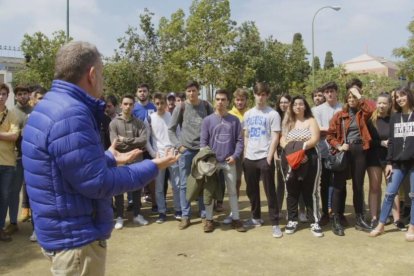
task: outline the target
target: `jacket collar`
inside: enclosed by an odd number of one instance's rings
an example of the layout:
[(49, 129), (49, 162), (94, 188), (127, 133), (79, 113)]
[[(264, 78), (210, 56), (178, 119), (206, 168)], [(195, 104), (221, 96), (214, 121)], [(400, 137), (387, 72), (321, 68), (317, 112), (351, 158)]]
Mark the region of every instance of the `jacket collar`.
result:
[(67, 82), (62, 80), (54, 80), (52, 83), (51, 91), (63, 92), (85, 104), (90, 110), (99, 124), (101, 123), (104, 115), (105, 103), (104, 101), (95, 98), (89, 95), (88, 93), (78, 86), (72, 83)]

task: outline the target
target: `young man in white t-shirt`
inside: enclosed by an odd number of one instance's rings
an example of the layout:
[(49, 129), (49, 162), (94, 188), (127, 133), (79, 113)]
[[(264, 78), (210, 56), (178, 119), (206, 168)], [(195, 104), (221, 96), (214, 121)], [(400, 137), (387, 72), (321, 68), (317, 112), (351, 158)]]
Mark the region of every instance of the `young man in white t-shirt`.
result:
[(279, 227), (279, 219), (278, 215), (279, 211), (276, 194), (275, 183), (275, 172), (274, 157), (279, 140), (281, 128), (281, 118), (277, 112), (267, 105), (267, 101), (270, 94), (270, 90), (268, 85), (264, 83), (257, 83), (254, 87), (254, 94), (256, 106), (249, 110), (244, 115), (245, 153), (245, 157), (243, 165), (245, 179), (247, 187), (246, 191), (250, 201), (251, 205), (252, 218), (246, 222), (246, 226), (253, 226), (257, 227), (263, 224), (261, 217), (260, 192), (259, 181), (263, 179), (264, 188), (268, 203), (269, 218), (272, 225), (272, 233), (273, 237), (278, 238), (282, 237), (282, 233)]
[[(171, 114), (167, 110), (167, 100), (165, 95), (159, 92), (154, 94), (153, 99), (155, 105), (158, 110), (150, 115), (151, 121), (151, 144), (147, 147), (153, 158), (159, 157), (163, 157), (167, 151), (174, 150), (168, 134), (168, 129), (171, 119)], [(166, 216), (165, 187), (165, 177), (166, 169), (159, 171), (158, 175), (155, 182), (155, 193), (159, 216), (156, 222), (158, 223), (162, 223), (166, 221)], [(172, 187), (175, 213), (175, 217), (181, 217), (181, 211), (179, 187), (179, 178), (180, 180), (178, 164), (168, 167), (170, 180)]]

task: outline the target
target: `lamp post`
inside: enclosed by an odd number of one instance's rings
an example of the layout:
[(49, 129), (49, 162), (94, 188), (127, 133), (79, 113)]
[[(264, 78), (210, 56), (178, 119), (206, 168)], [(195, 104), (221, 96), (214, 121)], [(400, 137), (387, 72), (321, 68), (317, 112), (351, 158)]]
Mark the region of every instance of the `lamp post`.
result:
[(66, 42), (70, 41), (69, 40), (69, 0), (65, 1), (67, 2), (66, 17)]
[(312, 73), (313, 89), (315, 89), (315, 72), (314, 55), (314, 23), (316, 15), (322, 10), (327, 8), (332, 9), (336, 11), (338, 11), (342, 8), (338, 6), (325, 6), (320, 8), (315, 12), (315, 13), (313, 17), (312, 24)]

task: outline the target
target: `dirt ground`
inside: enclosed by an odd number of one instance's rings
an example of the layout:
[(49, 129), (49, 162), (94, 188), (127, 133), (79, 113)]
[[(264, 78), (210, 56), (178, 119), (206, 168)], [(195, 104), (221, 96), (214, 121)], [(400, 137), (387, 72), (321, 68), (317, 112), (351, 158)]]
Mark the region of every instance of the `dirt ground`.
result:
[[(185, 230), (179, 230), (177, 221), (169, 214), (167, 222), (160, 225), (155, 223), (157, 215), (151, 213), (150, 206), (144, 204), (143, 215), (151, 220), (149, 226), (137, 226), (132, 223), (131, 216), (122, 230), (114, 230), (108, 244), (108, 251), (106, 269), (108, 275), (272, 275), (281, 274), (294, 275), (298, 274), (307, 275), (413, 275), (414, 265), (413, 244), (405, 241), (403, 233), (395, 230), (392, 225), (386, 226), (387, 233), (377, 238), (369, 238), (366, 233), (357, 231), (352, 227), (346, 228), (346, 236), (342, 237), (335, 236), (330, 230), (330, 225), (323, 228), (325, 235), (322, 239), (312, 236), (307, 223), (303, 223), (295, 234), (276, 239), (271, 236), (271, 227), (268, 223), (265, 197), (262, 197), (263, 215), (266, 224), (261, 227), (252, 229), (245, 233), (239, 233), (222, 224), (212, 233), (207, 234), (203, 233), (200, 218), (194, 218), (190, 227)], [(31, 224), (28, 222), (19, 224), (20, 231), (13, 235), (13, 241), (9, 243), (0, 242), (0, 275), (50, 275), (49, 263), (43, 256), (37, 243), (30, 242)], [(354, 221), (352, 202), (352, 189), (348, 183), (347, 218), (352, 226)], [(245, 219), (249, 218), (249, 202), (243, 190), (241, 198), (241, 218)], [(227, 213), (218, 213), (216, 217), (217, 221), (222, 221)], [(281, 228), (287, 222), (282, 219)], [(193, 207), (194, 214), (197, 208)], [(172, 204), (170, 199), (168, 205)]]

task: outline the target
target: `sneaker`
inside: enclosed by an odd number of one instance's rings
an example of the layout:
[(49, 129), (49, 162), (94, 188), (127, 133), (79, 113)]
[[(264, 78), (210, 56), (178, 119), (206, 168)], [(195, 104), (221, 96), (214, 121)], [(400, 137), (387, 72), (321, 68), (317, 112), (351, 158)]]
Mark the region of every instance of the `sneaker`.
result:
[(124, 221), (122, 217), (118, 217), (117, 216), (116, 221), (114, 228), (117, 230), (119, 230), (123, 228), (123, 225)]
[(34, 230), (32, 234), (29, 238), (29, 240), (32, 242), (37, 242), (37, 236)]
[(148, 221), (146, 220), (145, 219), (142, 215), (136, 215), (138, 216), (134, 217), (133, 222), (143, 226), (145, 225), (148, 225)]
[(207, 233), (213, 232), (215, 228), (213, 220), (206, 220), (205, 224), (204, 225), (204, 232)]
[(239, 220), (233, 220), (232, 219), (231, 224), (232, 229), (234, 229), (239, 232), (246, 232), (246, 228), (244, 228), (243, 223)]
[(261, 218), (257, 219), (252, 218), (250, 219), (246, 221), (245, 220), (244, 226), (247, 227), (259, 227), (263, 225), (264, 223), (265, 222), (261, 219), (259, 219)]
[(7, 242), (13, 241), (12, 240), (11, 236), (7, 235), (2, 228), (1, 230), (0, 228), (0, 241)]
[(179, 227), (180, 230), (183, 230), (190, 226), (191, 223), (190, 222), (189, 218), (185, 217), (182, 217), (181, 221), (178, 227)]
[(272, 228), (272, 236), (275, 238), (280, 238), (284, 235), (283, 234), (279, 226), (277, 225), (273, 225)]
[(312, 224), (311, 225), (311, 230), (312, 234), (316, 237), (323, 237), (324, 235), (321, 228), (318, 223), (314, 223)]
[(288, 234), (292, 234), (296, 231), (298, 223), (297, 221), (288, 221), (288, 223), (285, 228), (285, 233)]
[(16, 225), (18, 224), (14, 224), (10, 223), (5, 229), (4, 231), (6, 234), (11, 236), (13, 234), (19, 230), (18, 226)]
[(304, 223), (304, 222), (308, 222), (308, 220), (307, 216), (305, 212), (299, 212), (299, 217), (298, 215), (299, 222)]
[(176, 220), (181, 220), (182, 216), (182, 212), (180, 211), (176, 211), (174, 217)]
[(30, 218), (30, 209), (28, 208), (22, 208), (21, 215), (21, 221), (24, 222), (28, 221)]
[(401, 220), (398, 220), (393, 223), (396, 228), (401, 231), (407, 231), (407, 227), (405, 225)]
[(229, 216), (228, 216), (223, 220), (223, 224), (231, 224), (233, 220), (232, 215), (230, 212)]
[(162, 213), (160, 213), (158, 219), (157, 218), (156, 223), (159, 223), (160, 224), (165, 222), (166, 220), (166, 215)]

